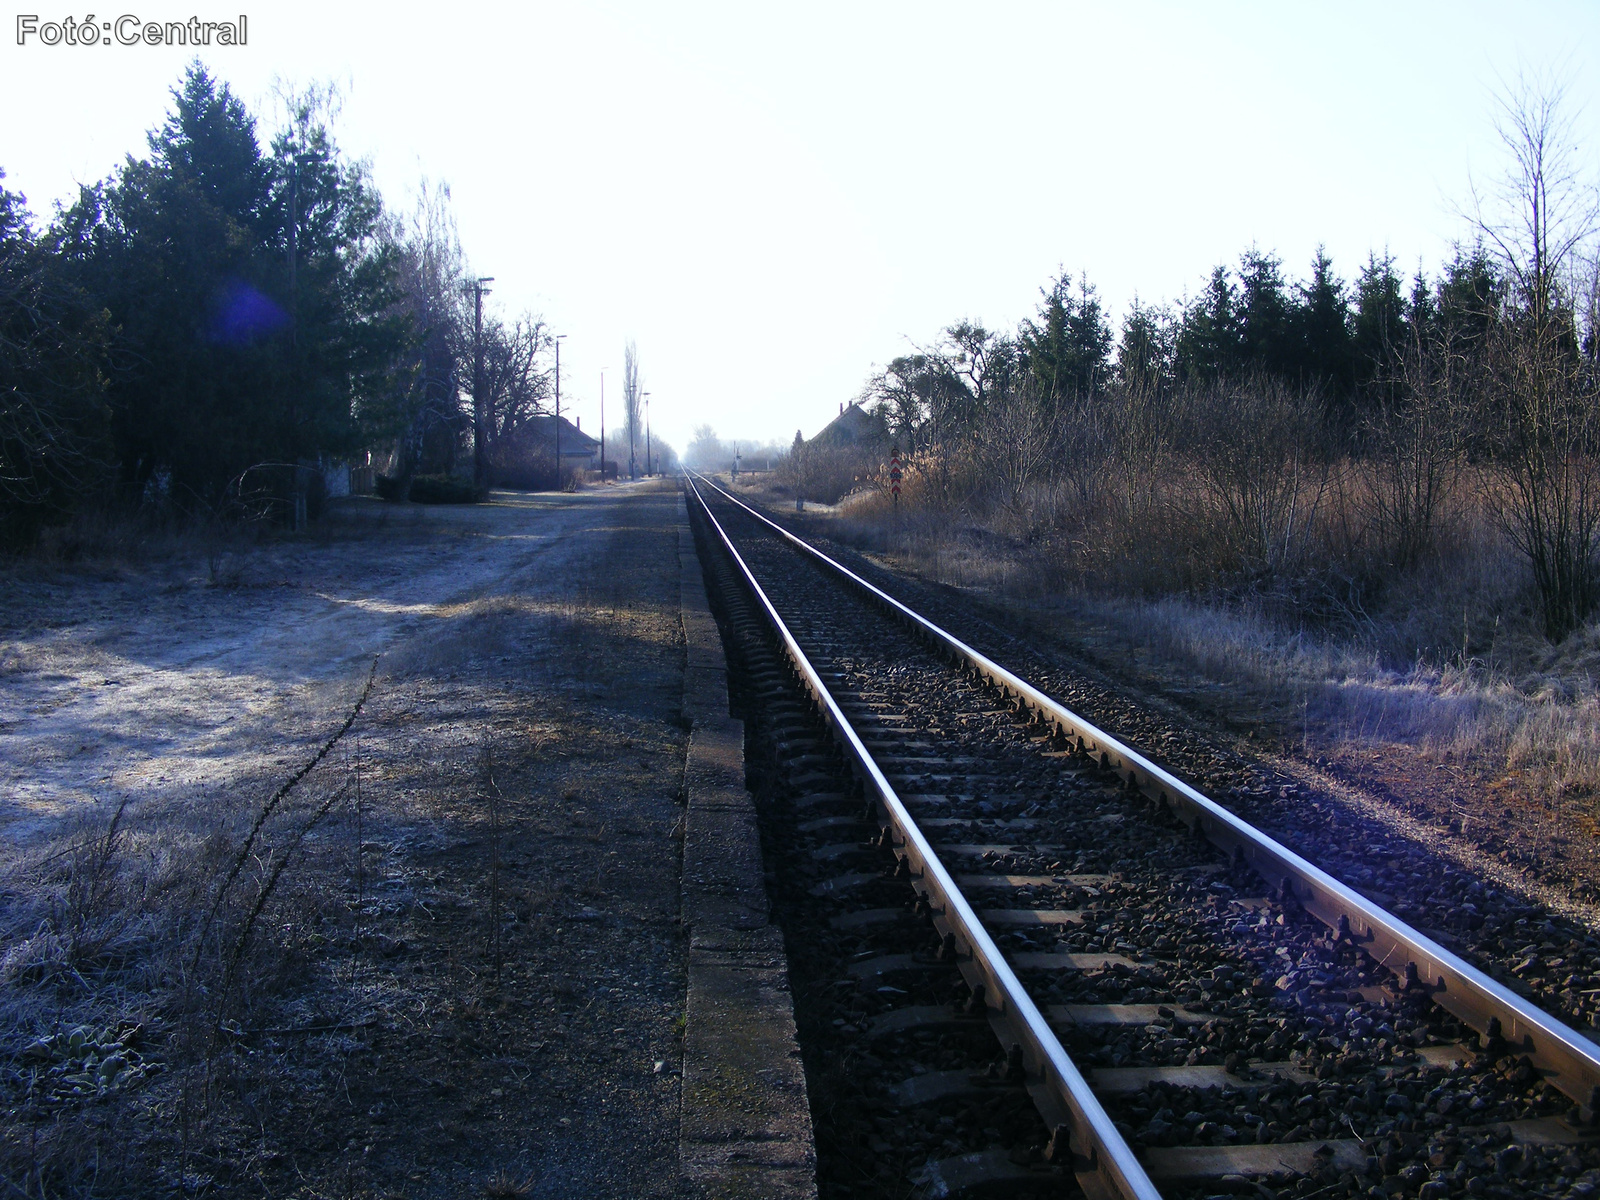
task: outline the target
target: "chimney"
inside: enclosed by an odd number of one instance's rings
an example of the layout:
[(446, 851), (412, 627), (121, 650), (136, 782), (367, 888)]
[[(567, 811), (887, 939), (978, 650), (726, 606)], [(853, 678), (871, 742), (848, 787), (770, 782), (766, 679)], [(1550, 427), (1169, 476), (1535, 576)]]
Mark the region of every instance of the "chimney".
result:
[(844, 405), (841, 401), (839, 408), (840, 415), (842, 415), (844, 410)]
[(576, 423), (575, 428), (581, 433), (581, 416), (576, 417)]

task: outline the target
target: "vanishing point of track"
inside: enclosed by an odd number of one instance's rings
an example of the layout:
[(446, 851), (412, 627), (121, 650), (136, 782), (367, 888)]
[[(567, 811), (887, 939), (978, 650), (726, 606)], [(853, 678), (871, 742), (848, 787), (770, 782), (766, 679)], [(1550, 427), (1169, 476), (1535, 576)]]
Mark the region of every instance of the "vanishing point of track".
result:
[[(844, 976), (833, 1036), (860, 1041), (866, 1061), (904, 1064), (904, 1078), (876, 1086), (872, 1111), (900, 1113), (867, 1142), (893, 1159), (892, 1132), (923, 1162), (905, 1173), (926, 1196), (994, 1187), (1022, 1195), (1078, 1186), (1089, 1196), (1148, 1198), (1212, 1194), (1457, 1195), (1593, 1194), (1600, 1047), (880, 590), (701, 477), (686, 483), (702, 541), (753, 628), (759, 622), (783, 671), (760, 668), (757, 683), (777, 706), (776, 752), (793, 786), (790, 859), (805, 864), (808, 902), (822, 912)], [(1025, 1093), (1043, 1121), (1036, 1141), (1022, 1125), (973, 1131), (948, 1114), (953, 1099), (979, 1097), (961, 1116)], [(986, 1071), (972, 1059), (999, 1038)], [(783, 695), (805, 692), (807, 713)]]

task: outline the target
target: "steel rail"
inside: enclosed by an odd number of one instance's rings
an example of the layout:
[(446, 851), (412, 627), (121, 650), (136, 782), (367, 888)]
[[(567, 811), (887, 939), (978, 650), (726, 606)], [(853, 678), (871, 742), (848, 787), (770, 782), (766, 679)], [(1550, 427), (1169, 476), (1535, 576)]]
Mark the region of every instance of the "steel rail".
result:
[(852, 582), (947, 652), (1034, 711), (1087, 754), (1099, 756), (1102, 766), (1117, 771), (1129, 789), (1159, 804), (1170, 805), (1178, 817), (1225, 852), (1248, 863), (1288, 901), (1295, 901), (1336, 933), (1394, 972), (1410, 990), (1424, 991), (1436, 1003), (1484, 1036), (1487, 1045), (1503, 1053), (1526, 1054), (1548, 1081), (1585, 1109), (1588, 1118), (1600, 1117), (1600, 1045), (1541, 1010), (1450, 951), (1006, 669), (709, 480), (717, 492), (842, 577)]
[(798, 674), (840, 742), (857, 776), (876, 796), (900, 840), (901, 871), (908, 870), (914, 887), (928, 898), (937, 930), (966, 944), (954, 963), (983, 999), (990, 1022), (1005, 1044), (1022, 1047), (1024, 1082), (1050, 1126), (1066, 1125), (1072, 1140), (1072, 1169), (1085, 1193), (1096, 1200), (1159, 1200), (1161, 1195), (1022, 985), (962, 892), (841, 709), (699, 490), (693, 475), (685, 475), (688, 485), (722, 544), (779, 637)]

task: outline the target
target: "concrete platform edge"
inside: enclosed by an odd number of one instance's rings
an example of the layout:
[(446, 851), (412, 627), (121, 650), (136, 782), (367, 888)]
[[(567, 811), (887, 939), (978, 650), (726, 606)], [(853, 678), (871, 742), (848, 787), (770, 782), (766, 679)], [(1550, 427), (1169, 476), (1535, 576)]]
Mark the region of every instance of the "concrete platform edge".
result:
[(686, 645), (683, 712), (691, 727), (685, 773), (686, 810), (683, 855), (683, 916), (689, 938), (680, 1138), (680, 1168), (699, 1195), (716, 1200), (813, 1200), (817, 1196), (814, 1141), (781, 932), (770, 922), (756, 814), (744, 784), (743, 725), (729, 714), (726, 665), (720, 635), (710, 608), (683, 497), (679, 500), (679, 545), (682, 574), (681, 609)]

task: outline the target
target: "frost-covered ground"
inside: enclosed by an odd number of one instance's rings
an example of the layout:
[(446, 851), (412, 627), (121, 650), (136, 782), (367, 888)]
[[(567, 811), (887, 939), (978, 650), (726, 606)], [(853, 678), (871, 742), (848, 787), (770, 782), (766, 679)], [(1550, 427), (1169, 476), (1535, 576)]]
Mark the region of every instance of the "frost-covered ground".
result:
[[(238, 546), (218, 563), (179, 542), (143, 564), (60, 570), (25, 564), (0, 581), (0, 1181), (30, 1195), (533, 1196), (677, 1196), (679, 1025), (684, 993), (676, 827), (684, 758), (678, 497), (668, 481), (562, 495), (497, 495), (489, 505), (438, 509), (349, 501), (310, 535)], [(376, 682), (361, 714), (325, 760), (271, 813), (267, 800), (345, 722), (377, 658)], [(101, 1095), (88, 1094), (81, 1043), (126, 1066)]]
[(197, 803), (219, 788), (274, 775), (338, 722), (360, 689), (375, 655), (384, 678), (413, 671), (465, 626), (506, 605), (537, 608), (540, 577), (553, 585), (594, 545), (592, 525), (611, 519), (604, 495), (564, 497), (500, 494), (492, 507), (393, 508), (374, 501), (351, 501), (334, 516), (324, 538), (235, 552), (221, 567), (224, 586), (210, 586), (204, 557), (175, 558), (107, 576), (65, 573), (12, 579), (4, 586), (0, 633), (0, 830), (12, 844), (50, 832), (58, 820), (129, 797), (135, 805), (191, 798)]

